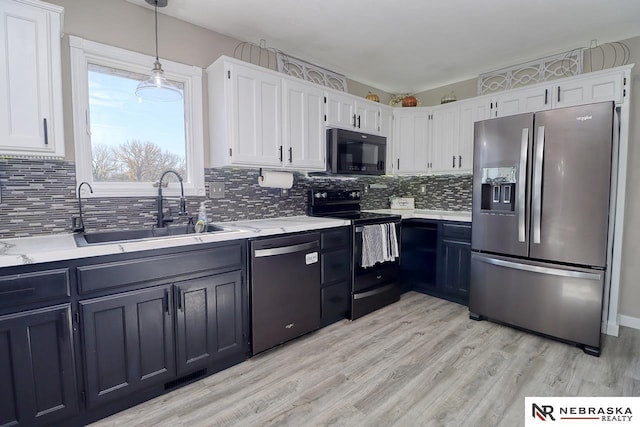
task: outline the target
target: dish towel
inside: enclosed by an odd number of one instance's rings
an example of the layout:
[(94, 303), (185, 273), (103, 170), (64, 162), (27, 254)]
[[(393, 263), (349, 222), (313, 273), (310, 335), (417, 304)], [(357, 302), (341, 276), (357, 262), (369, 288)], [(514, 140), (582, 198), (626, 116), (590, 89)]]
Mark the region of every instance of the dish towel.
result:
[(395, 227), (393, 223), (387, 223), (385, 224), (366, 225), (362, 227), (362, 243), (361, 266), (364, 268), (370, 267), (376, 264), (388, 261), (392, 261), (399, 256), (399, 251), (397, 237)]

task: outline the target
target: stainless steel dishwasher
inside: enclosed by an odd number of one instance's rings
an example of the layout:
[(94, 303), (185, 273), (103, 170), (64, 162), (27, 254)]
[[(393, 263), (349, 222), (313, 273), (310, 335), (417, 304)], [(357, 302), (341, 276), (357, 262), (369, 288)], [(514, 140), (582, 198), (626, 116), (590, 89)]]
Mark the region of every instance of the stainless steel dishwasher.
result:
[(255, 240), (251, 242), (251, 283), (252, 325), (252, 352), (256, 354), (304, 334), (319, 328), (321, 317), (320, 265), (318, 256), (320, 233), (306, 233), (305, 234)]

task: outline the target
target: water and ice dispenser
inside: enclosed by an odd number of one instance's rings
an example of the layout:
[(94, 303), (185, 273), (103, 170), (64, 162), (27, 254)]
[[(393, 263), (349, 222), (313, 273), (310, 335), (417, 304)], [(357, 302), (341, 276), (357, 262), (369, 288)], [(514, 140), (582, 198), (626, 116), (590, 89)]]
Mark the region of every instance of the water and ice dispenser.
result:
[(517, 166), (511, 167), (504, 167), (482, 168), (482, 192), (481, 209), (484, 211), (491, 211), (502, 212), (509, 211), (513, 212), (515, 208), (517, 176)]

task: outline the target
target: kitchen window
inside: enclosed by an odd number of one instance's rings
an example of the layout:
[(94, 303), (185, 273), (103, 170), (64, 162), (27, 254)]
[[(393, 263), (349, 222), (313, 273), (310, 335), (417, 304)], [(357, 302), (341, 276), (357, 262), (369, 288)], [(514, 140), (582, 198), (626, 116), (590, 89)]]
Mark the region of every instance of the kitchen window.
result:
[[(185, 193), (189, 195), (204, 195), (204, 179), (202, 105), (202, 69), (162, 59), (165, 76), (182, 91), (183, 99), (175, 102), (153, 102), (136, 98), (135, 90), (139, 82), (147, 78), (155, 58), (150, 56), (70, 36), (74, 135), (77, 182), (87, 181), (93, 186), (93, 197), (153, 196), (157, 194), (156, 183), (163, 171), (170, 169), (176, 170), (183, 176)], [(169, 181), (165, 194), (178, 194), (179, 185), (172, 175), (168, 175)]]

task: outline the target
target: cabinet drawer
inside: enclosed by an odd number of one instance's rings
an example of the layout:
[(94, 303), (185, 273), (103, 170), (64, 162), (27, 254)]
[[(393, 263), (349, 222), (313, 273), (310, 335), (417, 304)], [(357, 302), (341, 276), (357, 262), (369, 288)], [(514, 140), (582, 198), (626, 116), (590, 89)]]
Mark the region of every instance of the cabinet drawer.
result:
[(164, 280), (183, 275), (215, 269), (241, 266), (242, 257), (241, 244), (235, 244), (211, 249), (130, 260), (78, 267), (78, 280), (79, 292), (83, 294), (111, 288), (119, 287), (156, 280)]
[(69, 277), (68, 268), (52, 270), (38, 272), (12, 275), (0, 277), (0, 307), (6, 307), (37, 302), (47, 300), (69, 296)]
[(444, 223), (442, 229), (443, 237), (448, 238), (453, 238), (466, 241), (471, 241), (471, 225), (462, 224)]
[(398, 282), (400, 277), (400, 267), (396, 264), (391, 264), (393, 265), (382, 267), (378, 267), (371, 271), (358, 275), (354, 279), (354, 291), (361, 291), (371, 287), (389, 283)]
[(348, 249), (334, 251), (328, 252), (321, 255), (321, 281), (323, 285), (341, 280), (348, 280), (350, 273), (351, 257)]
[(344, 248), (349, 246), (350, 228), (346, 227), (335, 230), (322, 232), (321, 237), (321, 247), (323, 250), (327, 249), (340, 248)]

